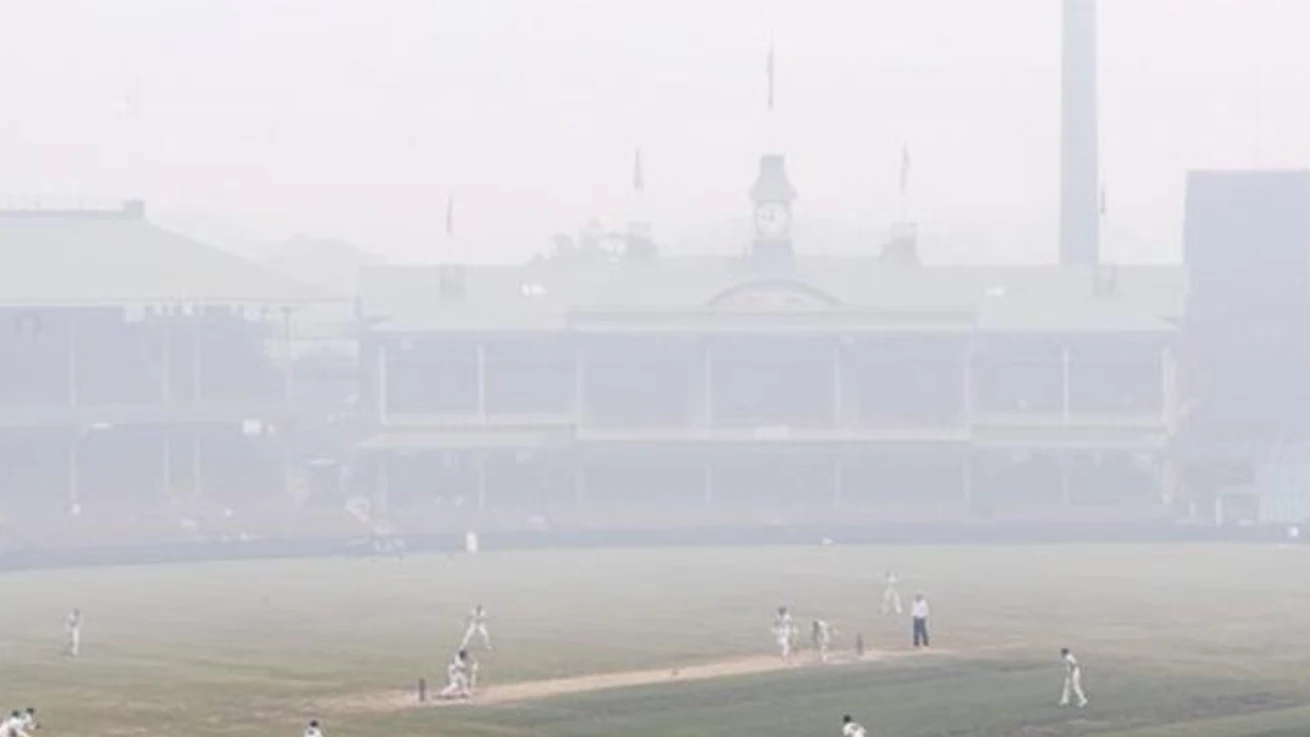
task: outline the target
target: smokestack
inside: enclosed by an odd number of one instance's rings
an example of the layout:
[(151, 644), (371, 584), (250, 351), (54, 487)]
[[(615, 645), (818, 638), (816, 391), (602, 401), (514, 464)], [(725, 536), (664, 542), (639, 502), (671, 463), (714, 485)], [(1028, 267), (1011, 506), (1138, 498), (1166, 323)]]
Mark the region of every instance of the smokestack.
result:
[(1090, 266), (1099, 263), (1100, 195), (1098, 163), (1097, 60), (1097, 0), (1064, 0), (1062, 54), (1060, 264), (1067, 266)]

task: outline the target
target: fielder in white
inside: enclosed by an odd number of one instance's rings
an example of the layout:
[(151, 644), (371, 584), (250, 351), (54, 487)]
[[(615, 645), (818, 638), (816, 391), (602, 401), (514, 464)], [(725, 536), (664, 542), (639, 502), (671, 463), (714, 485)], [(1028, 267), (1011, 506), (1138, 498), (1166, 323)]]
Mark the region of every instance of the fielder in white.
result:
[(811, 637), (816, 659), (822, 662), (827, 662), (828, 654), (833, 636), (833, 629), (829, 623), (825, 620), (816, 618), (812, 623), (811, 632)]
[(862, 725), (854, 721), (850, 715), (844, 715), (842, 719), (843, 723), (842, 730), (843, 737), (866, 737), (867, 731)]
[(484, 607), (480, 604), (475, 606), (466, 619), (466, 628), (459, 648), (465, 649), (469, 646), (475, 636), (479, 636), (485, 649), (490, 651), (492, 647), (486, 623), (487, 617)]
[(439, 697), (445, 699), (466, 699), (471, 697), (473, 689), (476, 685), (477, 669), (477, 664), (466, 650), (461, 649), (455, 655), (447, 670), (448, 686), (440, 692)]
[(1064, 685), (1059, 705), (1065, 707), (1069, 706), (1072, 698), (1076, 699), (1078, 708), (1087, 707), (1088, 701), (1081, 685), (1081, 670), (1079, 662), (1068, 648), (1062, 648), (1061, 656), (1065, 671)]
[(324, 737), (324, 734), (321, 728), (320, 723), (316, 720), (311, 720), (308, 724), (303, 733), (303, 737)]
[(64, 653), (71, 657), (77, 657), (80, 653), (80, 632), (83, 618), (79, 609), (75, 608), (67, 615), (66, 624), (66, 643)]
[(893, 572), (887, 571), (884, 576), (884, 589), (880, 608), (881, 614), (885, 616), (894, 612), (896, 614), (902, 614), (903, 610), (901, 598), (896, 588), (898, 580)]
[(773, 621), (772, 633), (780, 652), (781, 657), (785, 662), (790, 660), (795, 632), (795, 626), (787, 607), (779, 607)]

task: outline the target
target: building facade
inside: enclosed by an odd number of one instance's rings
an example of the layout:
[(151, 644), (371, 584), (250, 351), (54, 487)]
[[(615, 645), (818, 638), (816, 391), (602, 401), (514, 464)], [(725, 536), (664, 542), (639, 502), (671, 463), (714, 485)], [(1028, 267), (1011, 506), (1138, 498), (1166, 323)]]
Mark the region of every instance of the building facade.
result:
[(356, 459), (364, 488), (393, 516), (438, 524), (600, 524), (793, 523), (814, 520), (878, 518), (957, 519), (1101, 512), (1151, 514), (1166, 511), (1178, 493), (1174, 442), (1180, 417), (1175, 356), (1185, 283), (1179, 267), (925, 267), (903, 258), (808, 258), (792, 246), (789, 226), (794, 195), (778, 157), (765, 157), (751, 198), (756, 209), (756, 239), (740, 258), (549, 257), (521, 267), (478, 266), (388, 267), (367, 270), (362, 281), (362, 396), (371, 431)]

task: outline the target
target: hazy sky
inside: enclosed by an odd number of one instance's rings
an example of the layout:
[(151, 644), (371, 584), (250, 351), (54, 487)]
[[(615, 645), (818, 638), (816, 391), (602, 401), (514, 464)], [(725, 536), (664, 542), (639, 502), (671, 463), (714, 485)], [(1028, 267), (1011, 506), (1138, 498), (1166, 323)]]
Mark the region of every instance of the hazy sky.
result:
[[(896, 212), (897, 169), (903, 140), (912, 149), (912, 208), (942, 259), (1053, 259), (1058, 155), (1059, 0), (226, 0), (0, 0), (0, 192), (144, 196), (155, 212), (216, 215), (273, 239), (299, 232), (342, 238), (395, 257), (520, 258), (542, 247), (551, 232), (574, 227), (592, 215), (617, 226), (628, 219), (633, 148), (643, 148), (650, 210), (660, 237), (669, 241), (746, 212), (745, 194), (764, 143), (765, 60), (770, 28), (777, 34), (777, 137), (801, 196), (797, 218), (885, 224)], [(1178, 258), (1183, 172), (1190, 167), (1304, 167), (1310, 163), (1310, 4), (1302, 0), (1101, 0), (1102, 144), (1109, 203), (1108, 257), (1134, 261)], [(455, 190), (457, 244), (444, 243), (444, 201)], [(693, 245), (728, 252), (742, 244), (700, 240)]]

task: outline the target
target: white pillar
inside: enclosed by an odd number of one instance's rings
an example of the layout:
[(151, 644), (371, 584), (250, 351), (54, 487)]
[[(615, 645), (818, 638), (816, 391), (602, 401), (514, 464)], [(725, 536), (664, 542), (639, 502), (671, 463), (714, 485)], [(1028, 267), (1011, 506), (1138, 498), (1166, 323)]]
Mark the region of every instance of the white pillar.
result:
[(845, 479), (843, 458), (839, 452), (834, 458), (833, 466), (834, 482), (834, 506), (838, 508), (842, 506), (844, 491), (844, 483)]
[(704, 342), (702, 374), (702, 381), (704, 389), (704, 395), (703, 420), (706, 427), (712, 427), (714, 423), (713, 379), (714, 379), (711, 345), (708, 336)]
[(388, 385), (388, 349), (385, 343), (379, 342), (377, 353), (376, 382), (376, 395), (379, 424), (383, 425), (387, 424), (389, 398)]
[(1061, 452), (1058, 458), (1058, 462), (1060, 475), (1060, 483), (1061, 497), (1063, 504), (1067, 507), (1071, 505), (1071, 476), (1069, 456), (1065, 453)]
[(378, 510), (384, 510), (388, 509), (390, 479), (389, 469), (390, 455), (384, 451), (376, 455), (376, 482), (372, 507)]
[(289, 404), (294, 396), (294, 364), (293, 347), (294, 337), (293, 330), (292, 311), (290, 307), (283, 307), (283, 344), (285, 360), (284, 373), (284, 398)]
[(587, 486), (587, 481), (585, 460), (581, 454), (575, 455), (574, 466), (574, 478), (573, 478), (575, 502), (578, 506), (582, 506), (586, 498)]
[(832, 361), (832, 378), (833, 426), (838, 427), (844, 426), (845, 417), (843, 403), (843, 394), (842, 339), (839, 338), (833, 352)]
[(487, 424), (486, 394), (487, 390), (486, 375), (486, 351), (485, 342), (479, 341), (476, 351), (477, 383), (477, 417), (481, 424)]
[(161, 471), (161, 477), (163, 494), (165, 498), (171, 498), (172, 482), (172, 446), (171, 439), (166, 430), (162, 440)]
[(192, 491), (195, 497), (201, 497), (204, 491), (203, 476), (203, 450), (201, 437), (198, 434), (193, 436), (191, 445), (192, 463)]
[(162, 340), (161, 381), (161, 398), (164, 403), (169, 403), (173, 400), (172, 361), (172, 329), (171, 318), (164, 318), (164, 328)]
[(713, 504), (715, 493), (715, 479), (714, 466), (712, 458), (707, 458), (703, 470), (703, 484), (704, 502), (707, 506)]
[(585, 389), (586, 367), (586, 358), (583, 347), (576, 343), (574, 358), (574, 395), (573, 399), (574, 405), (575, 422), (580, 425), (584, 423), (586, 411), (586, 394)]
[(69, 443), (67, 460), (68, 466), (67, 470), (68, 488), (70, 508), (73, 508), (80, 503), (80, 445), (82, 438), (80, 431), (75, 431)]
[(486, 499), (487, 483), (486, 476), (487, 454), (479, 450), (476, 454), (475, 468), (477, 505), (480, 510), (486, 508)]
[(1062, 415), (1066, 422), (1069, 420), (1071, 415), (1071, 355), (1069, 347), (1066, 344), (1061, 351), (1062, 387)]
[(193, 392), (192, 399), (197, 402), (202, 399), (202, 391), (201, 387), (202, 379), (201, 336), (200, 324), (198, 320), (193, 323), (193, 339), (191, 361), (191, 368)]
[(68, 389), (68, 404), (74, 407), (78, 405), (78, 397), (79, 393), (78, 386), (79, 377), (78, 364), (78, 356), (79, 342), (78, 338), (79, 322), (75, 312), (70, 318), (66, 347), (68, 352), (66, 374)]
[(1175, 353), (1172, 346), (1166, 345), (1162, 350), (1162, 408), (1163, 420), (1171, 433), (1176, 430), (1179, 419), (1179, 403), (1177, 385), (1177, 363)]
[(964, 355), (962, 378), (962, 405), (965, 422), (971, 422), (974, 414), (974, 398), (973, 365), (975, 354), (974, 344), (975, 338), (971, 335), (967, 340)]
[(972, 508), (974, 492), (973, 455), (971, 450), (966, 450), (961, 466), (962, 476), (961, 480), (963, 496), (965, 502), (966, 508)]
[(1179, 489), (1179, 474), (1174, 450), (1170, 446), (1161, 454), (1159, 462), (1161, 466), (1161, 500), (1166, 509), (1171, 509), (1177, 497)]

